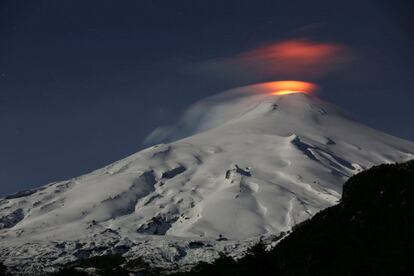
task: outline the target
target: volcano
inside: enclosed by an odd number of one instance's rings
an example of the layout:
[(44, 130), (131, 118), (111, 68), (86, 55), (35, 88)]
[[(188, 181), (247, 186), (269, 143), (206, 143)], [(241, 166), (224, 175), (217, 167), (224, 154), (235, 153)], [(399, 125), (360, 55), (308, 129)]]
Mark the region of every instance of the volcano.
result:
[(414, 143), (385, 134), (353, 121), (342, 111), (310, 94), (298, 93), (276, 95), (269, 90), (270, 84), (259, 84), (236, 89), (202, 100), (191, 107), (175, 125), (158, 129), (149, 136), (147, 141), (168, 141), (140, 151), (124, 159), (82, 176), (10, 195), (0, 200), (0, 256), (6, 266), (23, 273), (35, 274), (57, 265), (96, 255), (120, 253), (129, 258), (140, 256), (155, 265), (167, 267), (189, 264), (215, 258), (219, 252), (243, 252), (253, 239), (275, 235), (288, 231), (297, 224), (311, 217), (319, 211), (337, 203), (340, 198), (343, 183), (351, 176), (376, 164), (406, 161), (414, 157)]

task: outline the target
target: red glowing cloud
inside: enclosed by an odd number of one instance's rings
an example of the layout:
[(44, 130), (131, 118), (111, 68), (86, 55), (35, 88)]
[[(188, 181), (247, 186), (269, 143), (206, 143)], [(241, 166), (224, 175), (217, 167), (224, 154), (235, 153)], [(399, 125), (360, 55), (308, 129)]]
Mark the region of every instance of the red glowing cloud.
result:
[(345, 61), (344, 59), (345, 49), (341, 46), (330, 43), (317, 43), (304, 40), (291, 40), (273, 44), (245, 53), (240, 56), (240, 61), (244, 63), (256, 64), (260, 63), (269, 67), (263, 68), (263, 69), (282, 74), (289, 74), (308, 75), (323, 74), (333, 69), (337, 65)]
[(280, 41), (247, 51), (235, 56), (213, 60), (204, 65), (203, 69), (223, 75), (228, 76), (229, 74), (237, 76), (248, 77), (302, 79), (313, 79), (322, 77), (346, 64), (352, 60), (352, 56), (348, 48), (339, 44), (323, 42), (316, 42), (305, 39), (294, 39), (292, 40)]

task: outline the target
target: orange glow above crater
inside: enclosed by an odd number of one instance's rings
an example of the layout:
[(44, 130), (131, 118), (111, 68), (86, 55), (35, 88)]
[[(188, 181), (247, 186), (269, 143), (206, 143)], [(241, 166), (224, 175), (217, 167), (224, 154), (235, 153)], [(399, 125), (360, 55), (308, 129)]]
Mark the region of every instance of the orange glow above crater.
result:
[(284, 90), (282, 91), (276, 91), (271, 93), (271, 95), (284, 95), (291, 94), (302, 93), (306, 93), (308, 92), (300, 91)]
[(318, 87), (317, 86), (317, 85), (309, 82), (297, 81), (290, 80), (286, 81), (279, 81), (271, 82), (266, 84), (266, 88), (269, 92), (266, 94), (273, 95), (283, 95), (294, 94), (299, 93), (310, 94), (316, 91)]

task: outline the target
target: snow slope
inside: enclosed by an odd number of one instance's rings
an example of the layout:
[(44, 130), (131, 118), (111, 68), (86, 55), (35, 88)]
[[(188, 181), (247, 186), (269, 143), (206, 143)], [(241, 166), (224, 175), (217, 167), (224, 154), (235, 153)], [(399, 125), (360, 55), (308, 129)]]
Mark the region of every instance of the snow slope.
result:
[[(8, 265), (25, 269), (69, 261), (119, 249), (121, 253), (144, 255), (159, 263), (189, 263), (208, 258), (229, 245), (235, 252), (246, 240), (264, 235), (277, 234), (310, 217), (320, 210), (336, 203), (340, 197), (342, 183), (352, 175), (375, 164), (405, 161), (414, 157), (414, 143), (390, 136), (352, 121), (335, 107), (312, 96), (301, 94), (279, 96), (269, 95), (265, 85), (254, 85), (230, 91), (204, 100), (194, 105), (175, 126), (158, 129), (149, 136), (148, 141), (175, 139), (190, 136), (171, 143), (159, 144), (141, 151), (103, 168), (70, 180), (49, 184), (34, 190), (20, 192), (0, 200), (0, 257)], [(201, 240), (210, 247), (191, 247), (191, 241)]]

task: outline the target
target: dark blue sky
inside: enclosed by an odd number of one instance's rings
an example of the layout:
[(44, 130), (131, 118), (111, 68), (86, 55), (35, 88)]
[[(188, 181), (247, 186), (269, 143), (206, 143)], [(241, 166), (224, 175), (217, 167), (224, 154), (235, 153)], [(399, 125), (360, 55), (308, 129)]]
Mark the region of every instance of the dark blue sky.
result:
[(319, 79), (321, 97), (346, 109), (354, 118), (373, 127), (407, 139), (414, 140), (413, 37), (410, 1), (294, 1), (227, 0), (183, 1), (140, 0), (134, 1), (82, 1), (68, 0), (56, 1), (2, 0), (0, 7), (0, 195), (83, 174), (133, 153), (142, 148), (142, 140), (155, 127), (173, 122), (186, 107), (197, 100), (233, 87), (261, 81), (278, 80), (280, 76), (268, 77), (253, 76), (249, 78), (236, 76), (220, 78), (196, 70), (198, 65), (213, 59), (235, 55), (271, 42), (305, 36), (316, 41), (337, 43), (349, 47), (355, 56), (354, 62), (342, 70)]

